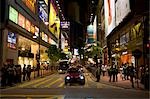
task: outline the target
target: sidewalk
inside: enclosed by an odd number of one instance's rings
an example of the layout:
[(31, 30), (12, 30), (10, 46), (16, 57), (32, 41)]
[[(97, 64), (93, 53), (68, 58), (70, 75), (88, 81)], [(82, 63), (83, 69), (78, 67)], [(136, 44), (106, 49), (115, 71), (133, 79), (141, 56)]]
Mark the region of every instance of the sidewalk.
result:
[[(134, 80), (134, 88), (132, 88), (130, 80), (122, 80), (121, 76), (120, 75), (119, 73), (118, 76), (118, 81), (116, 82), (109, 82), (109, 76), (108, 75), (104, 75), (106, 76), (101, 75), (100, 82), (101, 83), (110, 85), (123, 88), (126, 89), (133, 89), (140, 90), (144, 90), (144, 85), (141, 84), (139, 80), (138, 79), (139, 85), (139, 89), (137, 86), (137, 81)], [(96, 79), (94, 75), (92, 74), (91, 73), (91, 77), (95, 82), (96, 80)]]

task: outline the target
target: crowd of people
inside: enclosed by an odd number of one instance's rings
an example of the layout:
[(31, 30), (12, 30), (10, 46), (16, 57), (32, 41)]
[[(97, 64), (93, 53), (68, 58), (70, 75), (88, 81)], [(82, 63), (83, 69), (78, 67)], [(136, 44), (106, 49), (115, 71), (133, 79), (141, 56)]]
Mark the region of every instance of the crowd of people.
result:
[[(123, 65), (119, 67), (114, 63), (112, 63), (112, 66), (106, 66), (103, 64), (98, 64), (96, 71), (95, 69), (95, 74), (97, 79), (96, 82), (99, 82), (100, 80), (101, 73), (102, 73), (104, 77), (105, 75), (106, 71), (109, 77), (109, 82), (117, 82), (118, 80), (118, 74), (120, 73), (122, 81), (123, 80), (130, 80), (132, 88), (133, 87), (134, 88), (135, 84), (134, 86), (134, 82), (137, 80), (140, 80), (140, 84), (141, 82), (145, 87), (145, 89), (149, 89), (149, 80), (148, 80), (150, 75), (149, 73), (149, 69), (147, 64), (145, 67), (143, 65), (140, 69), (142, 70), (137, 70), (137, 69), (134, 65), (133, 67), (133, 63), (129, 64), (128, 63), (122, 64)], [(141, 75), (139, 75), (139, 72), (141, 72)]]
[[(31, 65), (27, 65), (26, 67), (25, 63), (23, 68), (22, 70), (21, 65), (17, 65), (4, 63), (3, 67), (1, 69), (1, 85), (2, 87), (11, 86), (15, 85), (17, 83), (21, 83), (21, 82), (26, 80), (30, 80), (31, 79), (30, 75), (31, 77), (32, 68), (31, 70)], [(23, 74), (23, 79), (22, 77)]]

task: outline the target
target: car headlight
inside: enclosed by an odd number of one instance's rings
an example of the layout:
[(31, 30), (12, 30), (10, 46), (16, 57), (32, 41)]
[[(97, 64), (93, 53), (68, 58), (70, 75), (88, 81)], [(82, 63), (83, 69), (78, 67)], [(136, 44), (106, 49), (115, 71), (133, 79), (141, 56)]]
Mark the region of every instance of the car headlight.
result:
[(84, 76), (80, 76), (80, 79), (84, 79)]
[(68, 80), (71, 78), (68, 76), (65, 78)]

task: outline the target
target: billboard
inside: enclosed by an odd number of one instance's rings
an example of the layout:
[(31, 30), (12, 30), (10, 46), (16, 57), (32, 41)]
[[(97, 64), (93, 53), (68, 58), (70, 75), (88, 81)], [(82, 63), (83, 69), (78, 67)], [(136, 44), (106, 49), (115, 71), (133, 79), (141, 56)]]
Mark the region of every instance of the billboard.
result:
[(35, 10), (36, 0), (22, 0), (25, 4), (31, 11), (35, 13)]
[(94, 28), (92, 24), (88, 26), (87, 27), (87, 35), (88, 33), (87, 43), (93, 43), (94, 42), (93, 31), (94, 33)]
[(121, 23), (122, 22), (124, 18), (128, 15), (129, 12), (131, 12), (130, 5), (130, 1), (128, 0), (117, 0), (116, 5), (115, 3), (116, 8), (115, 6), (116, 14), (116, 24), (118, 27), (119, 23)]
[(7, 41), (8, 43), (8, 47), (12, 48), (16, 48), (16, 42), (17, 44), (16, 39), (16, 34), (11, 32), (8, 32), (8, 36)]
[(94, 40), (97, 40), (97, 17), (96, 15), (93, 23), (93, 36)]
[(60, 20), (57, 15), (56, 11), (53, 4), (51, 3), (50, 2), (50, 7), (49, 20), (49, 28), (50, 32), (51, 32), (58, 38), (59, 38), (60, 30)]
[(40, 18), (43, 22), (47, 22), (48, 20), (48, 15), (42, 6), (43, 5), (39, 5), (39, 16)]
[(104, 4), (105, 14), (105, 36), (108, 36), (112, 31), (115, 27), (115, 0), (104, 0)]
[(17, 9), (16, 11), (13, 7), (9, 6), (9, 20), (10, 20), (17, 24), (18, 22), (18, 14)]
[(18, 18), (19, 16), (18, 21), (18, 25), (19, 25), (24, 28), (25, 28), (25, 17), (19, 13), (19, 14)]

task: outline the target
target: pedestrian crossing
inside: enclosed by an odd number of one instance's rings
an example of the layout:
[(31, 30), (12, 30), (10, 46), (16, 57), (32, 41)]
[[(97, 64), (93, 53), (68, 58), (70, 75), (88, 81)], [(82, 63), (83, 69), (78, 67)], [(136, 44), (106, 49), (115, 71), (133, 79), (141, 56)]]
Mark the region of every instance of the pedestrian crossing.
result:
[(28, 81), (14, 87), (12, 88), (120, 88), (118, 87), (112, 86), (96, 82), (91, 78), (91, 74), (89, 73), (84, 73), (85, 77), (85, 85), (73, 84), (69, 85), (65, 85), (64, 81), (65, 75), (55, 74), (49, 75), (51, 76), (45, 76), (47, 77), (37, 79), (30, 81)]
[(65, 95), (16, 95), (12, 94), (14, 95), (10, 95), (6, 94), (8, 95), (2, 95), (1, 94), (0, 99), (64, 99), (65, 97)]

